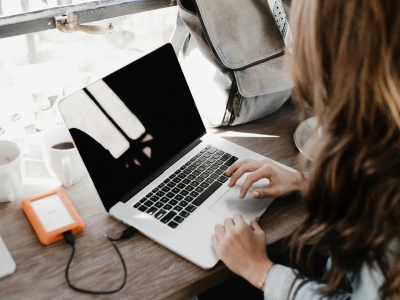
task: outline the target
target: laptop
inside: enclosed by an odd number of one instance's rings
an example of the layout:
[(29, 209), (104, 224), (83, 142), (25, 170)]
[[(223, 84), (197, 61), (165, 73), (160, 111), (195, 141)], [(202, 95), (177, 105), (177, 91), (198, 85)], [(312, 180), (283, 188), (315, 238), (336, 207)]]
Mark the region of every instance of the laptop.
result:
[[(227, 186), (229, 179), (224, 173), (228, 167), (238, 160), (246, 158), (261, 160), (265, 157), (226, 140), (207, 133), (171, 44), (166, 44), (60, 101), (59, 109), (104, 206), (111, 216), (123, 223), (136, 228), (144, 235), (204, 269), (211, 269), (219, 260), (212, 246), (211, 240), (215, 225), (236, 214), (241, 214), (248, 223), (254, 216), (261, 216), (274, 199), (253, 200), (249, 191), (244, 199), (239, 199), (240, 186), (244, 179), (231, 189)], [(252, 186), (268, 185), (268, 179), (263, 179)]]

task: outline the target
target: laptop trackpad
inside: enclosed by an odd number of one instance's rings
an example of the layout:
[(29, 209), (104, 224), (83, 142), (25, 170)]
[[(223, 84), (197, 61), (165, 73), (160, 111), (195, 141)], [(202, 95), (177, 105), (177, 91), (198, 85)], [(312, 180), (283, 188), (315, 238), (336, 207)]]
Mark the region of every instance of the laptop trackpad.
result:
[(235, 186), (231, 188), (219, 199), (209, 208), (210, 211), (224, 218), (232, 218), (236, 214), (241, 214), (246, 222), (250, 222), (253, 217), (258, 216), (271, 204), (273, 200), (272, 198), (260, 199), (256, 199), (252, 198), (251, 192), (247, 192), (246, 196), (242, 199), (239, 198), (240, 191), (240, 187), (235, 185)]

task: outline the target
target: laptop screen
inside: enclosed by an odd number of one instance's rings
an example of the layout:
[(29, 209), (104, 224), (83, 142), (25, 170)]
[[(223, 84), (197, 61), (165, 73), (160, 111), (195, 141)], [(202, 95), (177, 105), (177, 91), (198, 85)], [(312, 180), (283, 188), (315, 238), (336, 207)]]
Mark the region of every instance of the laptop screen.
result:
[(60, 102), (59, 109), (79, 151), (88, 172), (107, 211), (119, 201), (126, 201), (146, 185), (153, 178), (161, 172), (168, 162), (205, 133), (205, 129), (173, 49), (169, 43), (162, 47), (139, 59), (66, 98)]

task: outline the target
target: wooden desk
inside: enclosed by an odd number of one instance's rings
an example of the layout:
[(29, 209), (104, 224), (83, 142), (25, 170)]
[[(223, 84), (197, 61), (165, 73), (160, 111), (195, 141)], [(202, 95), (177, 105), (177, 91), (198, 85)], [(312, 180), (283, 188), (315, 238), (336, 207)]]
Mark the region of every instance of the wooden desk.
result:
[[(71, 253), (71, 247), (62, 241), (44, 247), (40, 243), (21, 209), (20, 200), (12, 203), (0, 203), (0, 233), (18, 267), (15, 273), (0, 280), (0, 299), (89, 299), (105, 296), (93, 296), (75, 292), (68, 287), (64, 277), (65, 267)], [(228, 279), (234, 275), (220, 262), (214, 269), (207, 271), (203, 270), (138, 233), (134, 238), (117, 243), (127, 265), (128, 273), (127, 283), (124, 289), (117, 294), (104, 297), (108, 299), (187, 299)], [(84, 288), (94, 290), (116, 289), (121, 284), (123, 273), (119, 259), (114, 250), (103, 237), (104, 232), (117, 238), (126, 227), (109, 216), (104, 209), (88, 176), (70, 188), (65, 188), (66, 193), (86, 224), (86, 228), (84, 232), (76, 236), (76, 253), (70, 269), (70, 278), (73, 283)], [(293, 133), (298, 123), (296, 110), (291, 103), (287, 103), (275, 114), (249, 124), (217, 130), (216, 134), (225, 134), (227, 139), (297, 169), (297, 151), (293, 141)], [(304, 211), (296, 197), (288, 197), (274, 202), (260, 220), (261, 226), (265, 230), (269, 244), (273, 243), (289, 234), (304, 217)], [(56, 187), (45, 169), (38, 150), (39, 145), (33, 145), (30, 159), (26, 161), (27, 168), (27, 183), (24, 187), (24, 195), (29, 196)], [(275, 137), (229, 137), (229, 132), (242, 133), (253, 133), (261, 135), (270, 135)]]

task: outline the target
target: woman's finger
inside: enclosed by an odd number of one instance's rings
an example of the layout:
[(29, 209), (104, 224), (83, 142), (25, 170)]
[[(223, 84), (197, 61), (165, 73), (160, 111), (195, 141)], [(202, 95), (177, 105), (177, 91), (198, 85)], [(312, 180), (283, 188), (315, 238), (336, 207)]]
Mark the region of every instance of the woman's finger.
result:
[(259, 225), (258, 220), (259, 222), (259, 218), (258, 217), (254, 217), (250, 222), (250, 226), (253, 230), (254, 231), (263, 231)]
[(233, 187), (236, 183), (239, 178), (244, 174), (249, 172), (253, 172), (257, 170), (261, 167), (262, 167), (262, 162), (251, 160), (245, 160), (236, 170), (231, 177), (230, 181), (228, 185), (229, 187)]
[(221, 237), (222, 238), (225, 232), (225, 228), (220, 224), (217, 224), (214, 229), (215, 233), (220, 241)]
[(224, 223), (225, 231), (227, 231), (231, 230), (234, 226), (234, 221), (230, 218), (226, 218), (228, 219), (225, 219)]
[(212, 238), (212, 244), (215, 251), (217, 252), (217, 251), (219, 244), (219, 240), (217, 236), (218, 235), (213, 234), (215, 235), (212, 235), (211, 240)]

